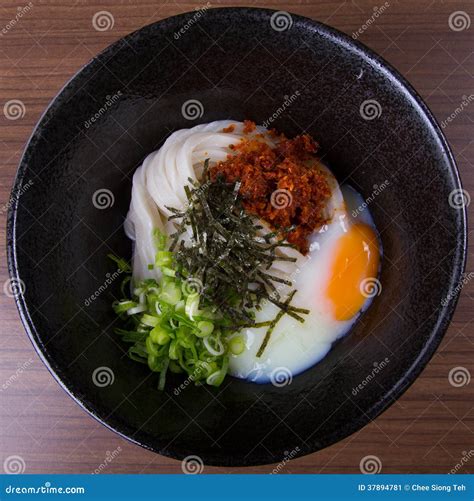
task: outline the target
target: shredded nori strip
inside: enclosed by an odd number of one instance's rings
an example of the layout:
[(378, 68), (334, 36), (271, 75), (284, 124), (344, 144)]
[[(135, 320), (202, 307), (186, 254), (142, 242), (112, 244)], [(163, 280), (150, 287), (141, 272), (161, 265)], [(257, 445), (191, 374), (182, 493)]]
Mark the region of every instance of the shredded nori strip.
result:
[[(211, 181), (208, 170), (210, 160), (205, 160), (202, 183), (190, 179), (185, 191), (188, 205), (182, 210), (168, 208), (172, 213), (170, 220), (180, 220), (176, 231), (171, 237), (170, 249), (173, 253), (178, 276), (185, 280), (189, 278), (200, 280), (203, 285), (200, 295), (200, 306), (214, 305), (214, 310), (230, 320), (229, 330), (239, 330), (244, 327), (268, 327), (264, 340), (257, 354), (261, 356), (277, 323), (285, 313), (300, 321), (305, 321), (300, 315), (309, 311), (291, 306), (291, 301), (297, 290), (292, 291), (283, 303), (275, 283), (291, 286), (292, 282), (262, 271), (270, 268), (275, 260), (295, 262), (295, 258), (275, 255), (277, 248), (292, 246), (284, 238), (294, 228), (288, 228), (261, 234), (263, 228), (254, 217), (244, 211), (239, 191), (240, 182), (227, 183), (222, 175)], [(270, 301), (281, 309), (272, 321), (256, 323), (254, 309), (260, 309), (264, 300)]]
[(278, 313), (274, 319), (271, 323), (266, 333), (263, 341), (256, 355), (257, 357), (261, 357), (270, 339), (272, 333), (275, 327), (279, 321), (287, 311), (287, 309), (293, 297), (297, 290), (293, 290), (288, 297), (283, 306), (284, 306)]

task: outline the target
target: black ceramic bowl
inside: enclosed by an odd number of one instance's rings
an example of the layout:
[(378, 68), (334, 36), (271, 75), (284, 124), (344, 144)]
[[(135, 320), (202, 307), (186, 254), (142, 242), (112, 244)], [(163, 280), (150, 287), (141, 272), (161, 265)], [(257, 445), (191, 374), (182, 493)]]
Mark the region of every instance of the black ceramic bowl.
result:
[[(249, 465), (281, 461), (284, 456), (308, 454), (338, 441), (364, 426), (390, 405), (414, 381), (435, 351), (451, 319), (457, 297), (455, 289), (464, 267), (466, 240), (465, 211), (456, 205), (461, 183), (449, 147), (429, 110), (403, 78), (370, 50), (334, 29), (302, 17), (260, 9), (232, 8), (185, 14), (152, 24), (122, 39), (97, 56), (68, 83), (47, 110), (33, 134), (21, 162), (13, 193), (14, 202), (8, 221), (10, 275), (20, 286), (17, 301), (22, 321), (39, 354), (54, 376), (76, 401), (102, 423), (140, 445), (176, 459), (194, 454), (213, 465)], [(156, 376), (126, 357), (125, 347), (113, 333), (115, 318), (110, 306), (119, 284), (108, 275), (113, 269), (106, 256), (110, 251), (129, 258), (132, 249), (121, 227), (130, 201), (131, 175), (147, 154), (159, 147), (172, 131), (219, 119), (270, 121), (271, 125), (291, 136), (306, 131), (319, 140), (325, 157), (341, 182), (349, 182), (367, 198), (383, 243), (382, 292), (348, 335), (338, 342), (323, 361), (298, 376), (287, 386), (258, 385), (228, 377), (220, 389), (188, 386), (176, 395), (180, 377), (170, 378), (165, 392), (158, 392)], [(200, 101), (193, 113), (182, 106), (190, 100)], [(372, 192), (389, 181), (377, 196)]]

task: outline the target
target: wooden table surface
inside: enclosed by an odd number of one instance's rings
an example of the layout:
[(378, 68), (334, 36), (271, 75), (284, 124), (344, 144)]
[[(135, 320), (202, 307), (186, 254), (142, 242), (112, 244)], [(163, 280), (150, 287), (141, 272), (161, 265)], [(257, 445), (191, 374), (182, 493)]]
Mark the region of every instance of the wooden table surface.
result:
[[(112, 0), (90, 1), (43, 0), (28, 2), (1, 0), (0, 5), (0, 213), (5, 221), (5, 209), (22, 150), (43, 110), (67, 80), (98, 52), (121, 37), (142, 26), (169, 16), (202, 7), (207, 2)], [(361, 31), (359, 39), (387, 59), (414, 85), (441, 123), (452, 115), (444, 130), (455, 154), (466, 190), (474, 196), (474, 6), (472, 1), (406, 0), (375, 1), (370, 0), (336, 1), (303, 0), (299, 1), (231, 2), (215, 0), (211, 7), (245, 5), (262, 6), (298, 13), (327, 23), (349, 34)], [(360, 461), (370, 455), (378, 456), (384, 473), (474, 472), (474, 281), (467, 278), (454, 319), (439, 349), (422, 374), (397, 403), (359, 432), (320, 452), (290, 461), (280, 472), (356, 473), (360, 471)], [(15, 460), (26, 473), (91, 473), (98, 469), (107, 473), (166, 473), (181, 472), (180, 462), (149, 452), (127, 442), (95, 421), (75, 404), (52, 378), (33, 349), (21, 325), (13, 299), (0, 293), (0, 395), (1, 463), (5, 469), (14, 469)], [(25, 115), (14, 120), (8, 119), (4, 106), (11, 100), (21, 100), (25, 106)], [(110, 12), (113, 23), (104, 31), (97, 31), (92, 24), (93, 15), (101, 11)], [(205, 467), (204, 472), (270, 472), (274, 466), (229, 469)], [(2, 247), (0, 287), (8, 278), (5, 251)], [(448, 376), (453, 369), (462, 377), (452, 385)], [(467, 273), (473, 271), (472, 234)], [(473, 202), (468, 209), (472, 216)]]

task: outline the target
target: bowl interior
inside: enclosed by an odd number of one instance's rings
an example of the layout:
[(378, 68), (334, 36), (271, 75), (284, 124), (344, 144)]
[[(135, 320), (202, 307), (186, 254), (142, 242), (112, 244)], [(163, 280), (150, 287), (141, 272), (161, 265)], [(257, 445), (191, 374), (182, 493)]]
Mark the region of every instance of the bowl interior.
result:
[[(171, 18), (146, 27), (118, 42), (97, 57), (70, 82), (52, 104), (36, 130), (22, 160), (15, 189), (20, 194), (10, 216), (10, 264), (12, 275), (22, 280), (26, 290), (17, 298), (24, 324), (47, 364), (66, 388), (90, 412), (117, 431), (148, 448), (178, 458), (196, 453), (210, 464), (235, 465), (277, 462), (291, 451), (298, 454), (310, 453), (338, 440), (361, 427), (390, 404), (418, 374), (438, 344), (450, 318), (456, 300), (443, 305), (464, 268), (465, 214), (449, 205), (450, 194), (460, 185), (448, 148), (426, 109), (395, 73), (371, 53), (343, 35), (313, 21), (292, 15), (283, 31), (271, 11), (247, 9), (206, 10), (194, 23), (196, 13)], [(106, 256), (110, 252), (129, 258), (132, 249), (121, 227), (130, 201), (131, 177), (135, 168), (175, 130), (226, 118), (267, 123), (290, 136), (307, 131), (319, 141), (323, 155), (340, 181), (351, 184), (366, 197), (372, 197), (370, 208), (383, 243), (382, 291), (351, 332), (337, 343), (323, 361), (298, 376), (287, 386), (258, 385), (230, 378), (218, 390), (189, 385), (181, 389), (182, 377), (171, 377), (164, 392), (157, 391), (157, 377), (126, 357), (126, 347), (113, 332), (116, 322), (111, 306), (120, 282)], [(191, 99), (200, 102), (202, 114), (191, 121), (181, 109)], [(113, 383), (99, 388), (93, 381), (94, 370), (106, 367)], [(105, 190), (105, 207), (97, 207), (97, 190)]]

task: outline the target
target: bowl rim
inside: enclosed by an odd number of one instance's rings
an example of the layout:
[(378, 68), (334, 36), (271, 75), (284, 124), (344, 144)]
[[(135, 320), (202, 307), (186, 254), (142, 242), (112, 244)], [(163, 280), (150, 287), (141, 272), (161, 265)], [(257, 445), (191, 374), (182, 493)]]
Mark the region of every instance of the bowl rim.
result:
[[(465, 271), (468, 241), (467, 226), (467, 213), (465, 205), (460, 212), (460, 225), (457, 229), (457, 248), (456, 261), (450, 273), (451, 301), (442, 310), (428, 340), (409, 369), (361, 418), (346, 425), (339, 434), (318, 445), (312, 442), (312, 447), (303, 446), (294, 458), (317, 452), (346, 438), (370, 423), (391, 406), (416, 380), (433, 356), (448, 328), (459, 300), (461, 289), (457, 287)], [(54, 114), (56, 107), (61, 106), (61, 97), (81, 74), (85, 70), (100, 64), (99, 58), (113, 54), (122, 43), (168, 20), (187, 19), (194, 11), (189, 11), (147, 24), (113, 42), (77, 70), (66, 82), (51, 100), (41, 115), (24, 147), (18, 166), (11, 193), (11, 202), (8, 209), (6, 238), (9, 279), (20, 281), (17, 258), (16, 224), (20, 197), (15, 196), (21, 189), (28, 166), (28, 156), (33, 149), (48, 116)], [(450, 171), (455, 189), (463, 189), (458, 168), (451, 149), (434, 115), (418, 93), (398, 70), (366, 45), (343, 32), (317, 20), (290, 12), (292, 20), (344, 47), (383, 72), (390, 81), (394, 82), (425, 118), (445, 155), (450, 167)], [(156, 453), (181, 461), (189, 451), (181, 451), (175, 446), (170, 450), (152, 446), (132, 436), (132, 430), (115, 418), (102, 418), (84, 395), (80, 396), (61, 368), (49, 355), (42, 344), (30, 314), (24, 295), (22, 291), (14, 297), (22, 324), (35, 350), (48, 370), (64, 391), (86, 412), (104, 426), (126, 440)], [(277, 463), (282, 458), (269, 454), (255, 455), (249, 459), (229, 455), (225, 457), (218, 454), (205, 454), (200, 457), (210, 466), (233, 467), (267, 465)], [(272, 15), (280, 10), (256, 7), (220, 7), (207, 9), (206, 15), (219, 15), (231, 14), (244, 17), (259, 14)]]

